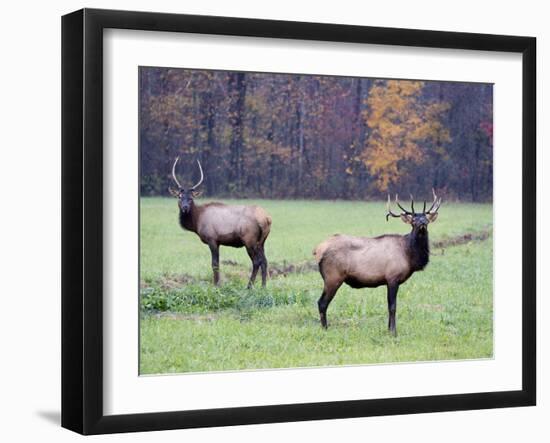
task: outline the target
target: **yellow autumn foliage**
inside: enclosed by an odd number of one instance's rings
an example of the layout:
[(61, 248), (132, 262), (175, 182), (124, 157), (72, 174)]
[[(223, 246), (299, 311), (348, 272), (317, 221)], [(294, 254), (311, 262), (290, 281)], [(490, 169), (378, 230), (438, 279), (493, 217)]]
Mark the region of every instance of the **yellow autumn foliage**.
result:
[(365, 148), (361, 155), (361, 159), (367, 167), (372, 175), (376, 176), (376, 185), (380, 191), (387, 191), (390, 185), (398, 183), (401, 177), (400, 165), (404, 162), (411, 162), (415, 164), (420, 164), (426, 159), (426, 145), (437, 151), (442, 149), (442, 145), (450, 141), (450, 136), (449, 132), (440, 121), (440, 117), (450, 106), (446, 103), (432, 103), (419, 100), (424, 84), (419, 81), (389, 80), (378, 80), (369, 92), (367, 100), (367, 110), (364, 115), (369, 131)]

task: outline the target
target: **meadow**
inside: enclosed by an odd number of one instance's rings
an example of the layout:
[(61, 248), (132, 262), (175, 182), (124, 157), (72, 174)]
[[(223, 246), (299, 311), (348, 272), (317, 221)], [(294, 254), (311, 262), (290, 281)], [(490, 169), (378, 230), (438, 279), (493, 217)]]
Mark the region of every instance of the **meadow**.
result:
[(270, 273), (266, 289), (262, 289), (258, 279), (253, 290), (246, 289), (251, 264), (245, 250), (225, 247), (220, 248), (221, 286), (213, 287), (209, 248), (194, 234), (179, 228), (177, 203), (173, 198), (141, 198), (140, 239), (140, 374), (149, 374), (363, 364), (374, 363), (490, 358), (493, 352), (492, 223), (492, 204), (443, 203), (437, 221), (429, 227), (432, 254), (428, 268), (415, 274), (400, 288), (397, 303), (397, 338), (387, 332), (386, 287), (356, 290), (342, 285), (328, 311), (329, 329), (325, 331), (320, 327), (317, 303), (323, 284), (312, 256), (312, 249), (328, 236), (337, 233), (365, 236), (374, 236), (386, 233), (408, 233), (409, 226), (396, 219), (385, 222), (385, 202), (255, 200), (251, 201), (221, 200), (227, 203), (259, 204), (269, 212), (273, 219), (272, 231), (265, 244)]

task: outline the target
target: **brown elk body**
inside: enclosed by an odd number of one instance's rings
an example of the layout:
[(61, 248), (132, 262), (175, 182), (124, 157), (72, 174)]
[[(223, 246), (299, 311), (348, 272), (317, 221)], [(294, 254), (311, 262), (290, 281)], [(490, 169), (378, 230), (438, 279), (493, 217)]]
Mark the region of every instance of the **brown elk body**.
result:
[(196, 189), (203, 179), (202, 167), (199, 165), (201, 176), (200, 182), (187, 190), (181, 187), (175, 175), (175, 169), (178, 159), (173, 164), (173, 178), (178, 186), (178, 190), (170, 189), (171, 194), (178, 198), (179, 212), (179, 222), (182, 228), (196, 233), (203, 243), (207, 244), (211, 250), (213, 277), (214, 284), (219, 285), (219, 246), (245, 247), (252, 262), (252, 272), (249, 280), (248, 287), (252, 287), (259, 269), (261, 268), (262, 286), (266, 285), (267, 271), (267, 260), (265, 255), (264, 244), (270, 232), (272, 220), (268, 213), (260, 206), (228, 205), (216, 202), (199, 205), (195, 204), (194, 198), (198, 195)]
[(340, 286), (344, 283), (353, 288), (373, 288), (386, 284), (389, 319), (388, 326), (391, 333), (396, 334), (396, 301), (398, 289), (413, 273), (424, 269), (429, 260), (429, 244), (427, 224), (436, 220), (441, 200), (437, 198), (434, 191), (434, 201), (430, 209), (426, 211), (426, 203), (422, 213), (414, 213), (414, 202), (412, 202), (412, 212), (405, 210), (397, 203), (404, 212), (398, 215), (391, 211), (388, 196), (388, 212), (385, 217), (399, 217), (406, 223), (411, 224), (412, 230), (408, 235), (384, 235), (377, 237), (356, 237), (345, 235), (334, 235), (317, 246), (314, 255), (319, 265), (319, 270), (324, 281), (324, 288), (318, 303), (321, 323), (324, 328), (328, 326), (326, 314), (329, 305)]

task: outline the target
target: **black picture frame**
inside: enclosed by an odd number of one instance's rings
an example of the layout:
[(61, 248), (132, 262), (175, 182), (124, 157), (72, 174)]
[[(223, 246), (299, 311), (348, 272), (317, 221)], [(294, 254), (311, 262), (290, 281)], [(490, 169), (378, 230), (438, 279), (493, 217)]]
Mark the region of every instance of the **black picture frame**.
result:
[[(83, 434), (95, 434), (326, 419), (480, 409), (536, 405), (536, 84), (536, 38), (402, 29), (157, 13), (83, 9), (64, 16), (62, 20), (62, 426)], [(108, 28), (324, 41), (507, 52), (522, 54), (522, 178), (523, 188), (522, 227), (522, 390), (491, 392), (298, 404), (290, 404), (106, 416), (103, 412), (103, 298), (103, 198), (103, 30)]]

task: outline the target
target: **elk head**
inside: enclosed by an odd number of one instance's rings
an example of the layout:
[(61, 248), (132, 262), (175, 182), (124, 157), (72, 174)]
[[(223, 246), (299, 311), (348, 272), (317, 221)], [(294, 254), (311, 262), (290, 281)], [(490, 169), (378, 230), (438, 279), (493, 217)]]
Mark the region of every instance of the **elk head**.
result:
[(414, 231), (420, 234), (425, 234), (427, 231), (427, 225), (437, 219), (439, 208), (441, 204), (441, 198), (437, 197), (434, 190), (432, 188), (433, 197), (433, 201), (430, 208), (426, 212), (426, 201), (424, 201), (422, 212), (416, 213), (414, 207), (414, 200), (411, 194), (411, 211), (407, 210), (400, 205), (397, 194), (396, 193), (395, 200), (396, 204), (402, 212), (400, 214), (396, 214), (391, 211), (390, 205), (391, 205), (390, 197), (388, 194), (386, 221), (391, 216), (396, 218), (400, 218), (404, 222), (411, 225)]
[(176, 166), (179, 160), (179, 157), (176, 157), (175, 161), (172, 168), (172, 176), (178, 188), (176, 189), (169, 186), (169, 191), (172, 196), (178, 198), (178, 204), (180, 209), (183, 213), (187, 213), (190, 211), (193, 204), (193, 199), (201, 194), (196, 189), (202, 182), (204, 177), (202, 168), (199, 160), (197, 160), (200, 172), (200, 178), (198, 182), (193, 186), (191, 188), (185, 189), (181, 186), (176, 176)]

